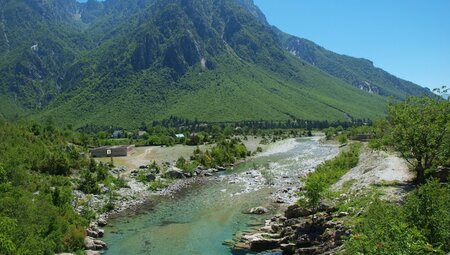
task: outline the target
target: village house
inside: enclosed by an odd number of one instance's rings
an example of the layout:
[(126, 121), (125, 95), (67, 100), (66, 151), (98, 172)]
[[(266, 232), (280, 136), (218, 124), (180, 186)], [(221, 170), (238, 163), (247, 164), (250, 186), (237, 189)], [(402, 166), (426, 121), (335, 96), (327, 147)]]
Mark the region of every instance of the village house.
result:
[(119, 145), (117, 146), (106, 146), (95, 148), (90, 150), (92, 157), (123, 157), (128, 156), (128, 152), (129, 154), (135, 147), (135, 145)]

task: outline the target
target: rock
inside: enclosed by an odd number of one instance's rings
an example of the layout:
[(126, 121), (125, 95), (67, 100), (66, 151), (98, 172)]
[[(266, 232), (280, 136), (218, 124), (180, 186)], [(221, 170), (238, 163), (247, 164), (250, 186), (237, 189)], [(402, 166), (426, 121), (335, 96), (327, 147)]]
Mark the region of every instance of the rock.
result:
[(102, 250), (107, 249), (107, 247), (106, 243), (100, 240), (94, 239), (94, 241), (93, 241), (95, 245), (96, 249), (94, 250)]
[(95, 242), (94, 244), (94, 239), (91, 237), (85, 237), (84, 241), (85, 249), (90, 250), (97, 250), (96, 247)]
[(185, 173), (183, 173), (186, 178), (192, 178), (193, 177), (193, 173), (189, 172)]
[(309, 255), (318, 254), (319, 250), (319, 248), (317, 247), (307, 247), (303, 248), (300, 248), (295, 251), (297, 253), (295, 254)]
[(152, 181), (156, 180), (156, 176), (153, 174), (149, 174), (145, 175), (145, 177), (147, 181)]
[(254, 207), (256, 208), (251, 208), (249, 212), (251, 214), (264, 214), (268, 212), (268, 209), (263, 207)]
[(85, 251), (85, 255), (101, 255), (101, 253), (99, 251), (87, 250)]
[(97, 233), (98, 233), (98, 237), (101, 238), (104, 236), (104, 230), (103, 229), (99, 229)]
[(224, 240), (222, 244), (227, 246), (231, 246), (229, 247), (233, 246), (234, 243), (233, 240)]
[(248, 244), (244, 242), (239, 242), (235, 244), (234, 245), (233, 249), (238, 250), (249, 250), (250, 248), (249, 244)]
[(139, 166), (139, 169), (148, 169), (148, 166), (146, 165), (143, 165)]
[(280, 244), (280, 247), (283, 252), (283, 255), (289, 255), (294, 254), (296, 246), (296, 244), (292, 243), (289, 243), (285, 244)]
[(165, 173), (165, 177), (177, 179), (180, 179), (185, 178), (185, 177), (182, 171), (180, 171), (182, 170), (175, 167), (171, 167), (173, 168), (171, 169)]
[(99, 218), (97, 221), (97, 225), (101, 227), (108, 225), (107, 224), (107, 223), (106, 219), (102, 218)]
[(203, 171), (202, 174), (204, 176), (213, 176), (213, 174), (211, 172), (207, 171)]
[(260, 252), (268, 250), (270, 250), (278, 248), (280, 244), (278, 239), (256, 239), (249, 242), (251, 251)]
[(321, 201), (319, 205), (319, 206), (318, 210), (320, 211), (324, 211), (328, 213), (333, 212), (335, 212), (337, 209), (331, 202), (327, 201)]
[(160, 172), (160, 170), (156, 169), (152, 169), (151, 168), (150, 173), (155, 174), (159, 174)]
[(218, 166), (217, 169), (219, 171), (226, 171), (226, 168), (222, 166)]
[(98, 232), (91, 229), (87, 229), (86, 231), (86, 235), (89, 237), (95, 238), (99, 237), (99, 236)]
[(303, 217), (311, 215), (314, 213), (313, 211), (306, 208), (301, 207), (295, 204), (290, 206), (289, 206), (285, 212), (285, 217), (288, 219)]

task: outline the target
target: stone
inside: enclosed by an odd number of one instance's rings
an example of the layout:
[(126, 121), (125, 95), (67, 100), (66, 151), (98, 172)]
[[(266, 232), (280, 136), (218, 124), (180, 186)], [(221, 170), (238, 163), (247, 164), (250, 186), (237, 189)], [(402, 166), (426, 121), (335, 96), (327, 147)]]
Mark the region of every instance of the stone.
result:
[(222, 166), (218, 166), (217, 169), (219, 171), (226, 171), (226, 168)]
[(301, 207), (298, 205), (294, 204), (294, 205), (289, 206), (285, 212), (285, 217), (288, 219), (303, 217), (305, 217), (313, 214), (314, 213), (313, 211), (306, 208)]
[(96, 246), (94, 242), (94, 239), (91, 237), (87, 237), (89, 236), (85, 237), (84, 241), (85, 249), (90, 250), (96, 250)]
[(185, 178), (185, 177), (182, 171), (180, 171), (182, 170), (175, 167), (171, 167), (173, 168), (171, 169), (165, 173), (165, 177), (177, 179), (181, 179)]
[(101, 255), (101, 253), (99, 251), (87, 250), (85, 251), (85, 255)]
[(105, 218), (99, 218), (97, 221), (97, 225), (101, 227), (106, 226), (107, 224), (107, 222)]
[(189, 172), (185, 173), (183, 173), (186, 178), (192, 178), (193, 177), (193, 173)]
[(92, 229), (88, 229), (86, 230), (86, 234), (88, 237), (92, 237), (95, 238), (99, 237), (99, 236), (98, 232)]
[(145, 177), (147, 181), (152, 181), (156, 180), (156, 176), (153, 174), (149, 174), (145, 175)]
[(278, 248), (280, 244), (278, 239), (256, 239), (249, 242), (251, 251), (260, 252), (268, 250), (270, 250)]
[(280, 247), (283, 252), (283, 255), (289, 255), (294, 254), (296, 246), (294, 243), (287, 243), (285, 244), (280, 244)]
[(104, 230), (102, 229), (98, 229), (97, 234), (98, 232), (98, 237), (101, 238), (104, 236)]
[(268, 212), (268, 209), (263, 207), (254, 207), (256, 208), (251, 208), (249, 212), (251, 214), (264, 214)]

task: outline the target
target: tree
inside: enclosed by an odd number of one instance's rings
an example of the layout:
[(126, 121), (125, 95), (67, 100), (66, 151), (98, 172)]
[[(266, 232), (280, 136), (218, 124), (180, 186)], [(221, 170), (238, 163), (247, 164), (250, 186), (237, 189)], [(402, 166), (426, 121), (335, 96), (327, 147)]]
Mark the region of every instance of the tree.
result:
[(450, 102), (428, 97), (410, 97), (404, 102), (397, 104), (393, 104), (389, 106), (389, 115), (387, 121), (388, 126), (386, 135), (387, 143), (397, 150), (408, 163), (413, 166), (417, 174), (417, 183), (423, 183), (425, 179), (425, 171), (439, 163), (444, 158), (446, 153), (449, 153), (446, 147), (449, 143), (450, 137)]

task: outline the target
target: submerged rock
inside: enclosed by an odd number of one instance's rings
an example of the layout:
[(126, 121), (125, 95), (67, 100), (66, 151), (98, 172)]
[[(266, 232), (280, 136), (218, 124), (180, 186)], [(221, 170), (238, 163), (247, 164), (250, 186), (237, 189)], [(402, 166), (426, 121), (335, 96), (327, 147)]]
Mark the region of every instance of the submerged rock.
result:
[(256, 208), (251, 208), (249, 212), (251, 214), (264, 214), (268, 212), (268, 209), (263, 207), (254, 207)]

